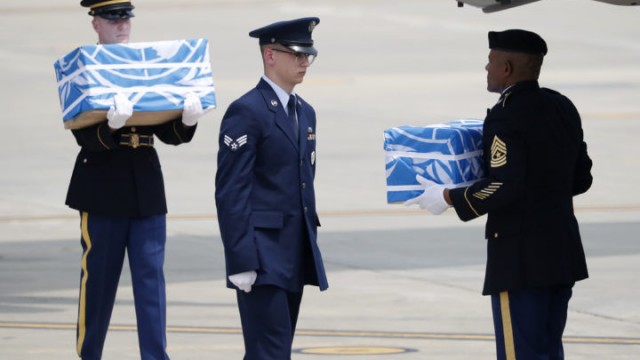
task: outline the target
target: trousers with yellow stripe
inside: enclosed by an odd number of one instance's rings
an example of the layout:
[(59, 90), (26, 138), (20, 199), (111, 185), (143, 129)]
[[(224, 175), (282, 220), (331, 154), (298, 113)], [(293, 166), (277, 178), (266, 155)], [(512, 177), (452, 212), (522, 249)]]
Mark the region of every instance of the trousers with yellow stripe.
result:
[(563, 360), (564, 356), (562, 337), (567, 319), (568, 304), (571, 297), (573, 284), (571, 285), (509, 291), (504, 291), (497, 294), (491, 295), (493, 316), (496, 340), (497, 360)]
[(84, 360), (96, 360), (101, 358), (125, 256), (128, 258), (132, 281), (140, 353), (143, 360), (164, 360), (169, 359), (166, 353), (166, 306), (165, 283), (163, 270), (166, 238), (166, 215), (139, 217), (102, 216), (81, 212), (81, 222), (83, 255), (81, 261), (81, 277), (77, 332), (77, 354)]

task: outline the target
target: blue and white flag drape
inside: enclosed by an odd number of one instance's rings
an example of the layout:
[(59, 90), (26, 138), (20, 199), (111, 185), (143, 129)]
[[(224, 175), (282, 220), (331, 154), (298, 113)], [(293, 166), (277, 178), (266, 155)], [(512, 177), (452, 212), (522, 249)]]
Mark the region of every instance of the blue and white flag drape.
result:
[(112, 103), (112, 97), (117, 93), (123, 93), (134, 105), (134, 112), (150, 112), (183, 109), (184, 99), (188, 93), (194, 93), (200, 97), (204, 109), (216, 107), (216, 100), (207, 39), (195, 39), (121, 44), (93, 45), (79, 47), (54, 63), (58, 89), (63, 118), (65, 122), (73, 120), (85, 111), (94, 110), (108, 110)]
[(423, 188), (415, 178), (417, 174), (437, 183), (461, 186), (468, 185), (483, 177), (482, 138), (482, 131), (483, 121), (475, 119), (463, 119), (441, 124), (431, 125), (422, 127), (410, 126), (403, 126), (391, 128), (384, 131), (384, 146), (386, 161), (387, 203), (402, 202), (422, 194)]

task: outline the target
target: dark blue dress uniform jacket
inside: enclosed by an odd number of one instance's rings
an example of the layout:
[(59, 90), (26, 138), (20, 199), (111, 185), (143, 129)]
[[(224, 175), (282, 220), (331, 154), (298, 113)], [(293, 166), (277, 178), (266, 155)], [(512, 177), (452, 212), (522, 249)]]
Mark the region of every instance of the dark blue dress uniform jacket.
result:
[(466, 188), (453, 189), (450, 193), (455, 210), (460, 218), (466, 221), (488, 213), (485, 235), (488, 241), (488, 252), (484, 290), (485, 295), (511, 290), (569, 284), (588, 277), (586, 262), (578, 226), (573, 209), (573, 196), (588, 191), (592, 182), (591, 170), (592, 162), (587, 153), (579, 114), (570, 100), (557, 92), (539, 87), (537, 80), (515, 84), (488, 113), (483, 128), (484, 163), (486, 178)]
[(167, 214), (167, 207), (161, 166), (155, 148), (150, 146), (141, 146), (136, 148), (120, 145), (122, 134), (136, 133), (143, 136), (154, 136), (168, 144), (177, 145), (191, 140), (195, 132), (196, 126), (185, 128), (180, 118), (162, 124), (151, 126), (124, 127), (111, 134), (106, 121), (99, 124), (72, 131), (81, 148), (76, 160), (65, 203), (71, 208), (98, 215), (135, 217)]
[[(256, 87), (232, 103), (226, 112), (221, 124), (216, 182), (216, 202), (219, 225), (224, 246), (227, 276), (256, 269), (258, 276), (255, 285), (274, 285), (289, 291), (301, 291), (304, 284), (318, 285), (324, 291), (328, 286), (321, 254), (317, 244), (317, 229), (319, 222), (316, 210), (314, 189), (316, 138), (316, 115), (312, 107), (299, 97), (297, 109), (299, 126), (298, 141), (283, 106), (269, 84), (262, 79)], [(227, 287), (234, 287), (228, 282)]]

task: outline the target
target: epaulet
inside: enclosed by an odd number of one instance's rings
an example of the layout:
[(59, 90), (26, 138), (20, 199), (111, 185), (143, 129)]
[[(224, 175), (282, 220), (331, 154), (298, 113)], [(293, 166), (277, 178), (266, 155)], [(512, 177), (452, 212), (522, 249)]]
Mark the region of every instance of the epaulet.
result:
[(551, 89), (543, 87), (542, 86), (541, 90), (555, 94), (561, 94), (558, 91)]

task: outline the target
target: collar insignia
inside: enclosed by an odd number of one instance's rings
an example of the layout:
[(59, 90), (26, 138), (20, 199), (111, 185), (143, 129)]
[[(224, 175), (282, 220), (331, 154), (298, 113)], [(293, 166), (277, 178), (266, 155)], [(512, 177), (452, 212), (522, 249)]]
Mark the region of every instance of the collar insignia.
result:
[(502, 107), (504, 108), (506, 107), (506, 103), (508, 98), (511, 94), (511, 92), (509, 92), (505, 94), (504, 95), (502, 99)]

